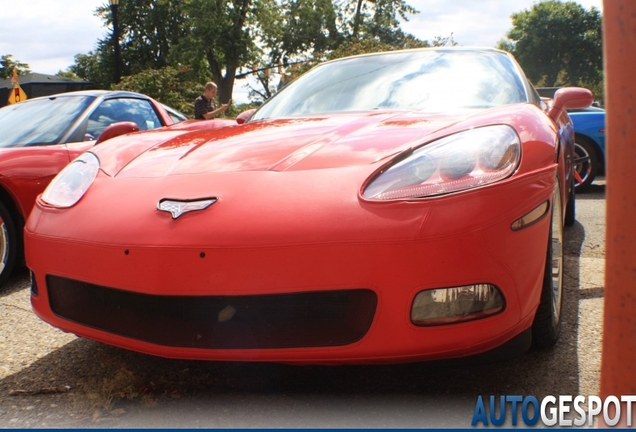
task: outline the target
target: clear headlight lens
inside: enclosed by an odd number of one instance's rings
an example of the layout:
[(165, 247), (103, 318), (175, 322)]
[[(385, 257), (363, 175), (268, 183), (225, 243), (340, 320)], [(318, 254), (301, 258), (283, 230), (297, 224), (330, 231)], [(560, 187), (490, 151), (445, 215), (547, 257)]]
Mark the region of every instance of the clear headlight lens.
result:
[(492, 183), (510, 176), (518, 166), (521, 154), (521, 144), (516, 132), (511, 127), (503, 125), (495, 125), (468, 130), (446, 137), (415, 150), (410, 156), (379, 173), (364, 189), (363, 198), (375, 200), (388, 200), (423, 197), (455, 192)]
[(503, 297), (496, 286), (489, 284), (478, 284), (456, 287), (424, 290), (418, 293), (413, 302), (411, 312), (411, 319), (414, 324), (423, 326), (449, 324), (468, 321), (487, 317), (501, 312), (505, 305)]
[(98, 157), (89, 152), (86, 152), (78, 157), (61, 171), (51, 182), (42, 195), (42, 200), (52, 206), (60, 208), (67, 208), (72, 206), (80, 200), (93, 182), (100, 168)]

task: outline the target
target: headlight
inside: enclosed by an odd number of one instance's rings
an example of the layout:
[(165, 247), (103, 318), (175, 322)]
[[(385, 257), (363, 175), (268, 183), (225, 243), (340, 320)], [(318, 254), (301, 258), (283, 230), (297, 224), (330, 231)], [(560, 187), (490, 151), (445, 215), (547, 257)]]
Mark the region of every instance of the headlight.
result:
[(496, 182), (511, 175), (519, 165), (521, 149), (520, 141), (514, 129), (503, 124), (472, 129), (448, 136), (415, 150), (411, 155), (379, 173), (368, 183), (362, 194), (364, 198), (375, 200), (388, 200), (424, 197), (460, 191)]
[(51, 182), (42, 195), (42, 200), (52, 206), (62, 208), (67, 208), (72, 206), (80, 200), (93, 182), (99, 170), (99, 160), (94, 154), (87, 152), (78, 157), (61, 171)]

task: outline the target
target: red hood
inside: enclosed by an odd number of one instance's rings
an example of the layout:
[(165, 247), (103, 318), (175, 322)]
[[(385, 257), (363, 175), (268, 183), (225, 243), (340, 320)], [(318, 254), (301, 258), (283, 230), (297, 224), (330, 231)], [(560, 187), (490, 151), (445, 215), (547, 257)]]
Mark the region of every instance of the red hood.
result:
[(457, 113), (428, 115), (405, 112), (375, 112), (371, 113), (349, 113), (329, 116), (292, 119), (267, 120), (200, 131), (186, 131), (170, 128), (130, 135), (110, 140), (107, 144), (94, 149), (100, 160), (102, 169), (109, 175), (120, 175), (130, 177), (156, 177), (168, 175), (193, 174), (205, 172), (265, 170), (280, 171), (343, 167), (371, 163), (423, 142), (428, 136), (465, 118)]

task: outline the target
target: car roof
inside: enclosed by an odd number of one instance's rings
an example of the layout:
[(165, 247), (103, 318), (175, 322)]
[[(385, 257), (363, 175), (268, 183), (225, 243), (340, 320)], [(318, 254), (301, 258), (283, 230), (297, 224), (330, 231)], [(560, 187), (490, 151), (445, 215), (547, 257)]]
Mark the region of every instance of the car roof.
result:
[(78, 91), (74, 91), (61, 93), (33, 98), (25, 100), (27, 101), (32, 100), (48, 99), (62, 97), (84, 96), (93, 97), (131, 97), (138, 98), (149, 99), (149, 97), (145, 95), (139, 93), (127, 91), (119, 90), (80, 90)]
[(354, 58), (396, 54), (401, 54), (411, 52), (434, 51), (461, 51), (486, 52), (499, 53), (503, 55), (510, 56), (510, 53), (496, 48), (481, 46), (442, 46), (440, 47), (427, 47), (404, 49), (359, 54), (335, 59), (322, 63), (323, 64), (337, 62)]

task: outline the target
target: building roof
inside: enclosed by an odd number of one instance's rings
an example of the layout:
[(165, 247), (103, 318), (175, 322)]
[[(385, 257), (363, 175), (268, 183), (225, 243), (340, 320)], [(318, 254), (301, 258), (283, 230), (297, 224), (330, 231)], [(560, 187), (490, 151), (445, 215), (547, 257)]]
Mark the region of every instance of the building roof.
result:
[[(18, 75), (18, 82), (20, 86), (27, 84), (59, 84), (82, 85), (88, 85), (92, 83), (86, 81), (52, 75), (37, 73), (28, 73), (30, 74)], [(0, 88), (12, 88), (13, 86), (11, 78), (0, 80)]]

